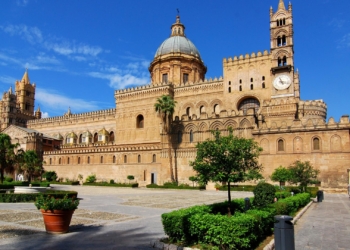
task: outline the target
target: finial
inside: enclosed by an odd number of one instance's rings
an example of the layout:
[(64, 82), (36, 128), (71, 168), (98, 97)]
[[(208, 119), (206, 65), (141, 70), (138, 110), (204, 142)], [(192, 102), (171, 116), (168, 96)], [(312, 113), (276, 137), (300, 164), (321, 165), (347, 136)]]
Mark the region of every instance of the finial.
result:
[(285, 10), (284, 0), (279, 0), (278, 9), (278, 10), (283, 9), (281, 10)]

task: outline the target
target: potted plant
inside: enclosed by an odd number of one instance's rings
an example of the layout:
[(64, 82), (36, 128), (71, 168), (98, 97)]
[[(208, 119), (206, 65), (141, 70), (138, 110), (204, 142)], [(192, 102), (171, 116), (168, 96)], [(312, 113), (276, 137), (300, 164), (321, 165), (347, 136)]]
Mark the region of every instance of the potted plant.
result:
[(217, 191), (220, 189), (221, 185), (219, 183), (215, 183), (216, 192)]
[(62, 198), (57, 198), (50, 196), (45, 196), (41, 195), (36, 198), (35, 205), (40, 210), (43, 216), (45, 227), (47, 233), (56, 234), (60, 234), (68, 232), (72, 216), (74, 212), (77, 208), (79, 204), (79, 200), (75, 197), (69, 198), (67, 194)]

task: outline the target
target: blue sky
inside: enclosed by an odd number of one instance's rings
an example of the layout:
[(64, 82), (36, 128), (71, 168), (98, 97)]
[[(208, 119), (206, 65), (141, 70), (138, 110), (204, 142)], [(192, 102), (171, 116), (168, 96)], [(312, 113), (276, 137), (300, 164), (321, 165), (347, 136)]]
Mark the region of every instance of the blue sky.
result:
[[(195, 0), (190, 1), (184, 0), (171, 1), (157, 0), (150, 1), (142, 0), (121, 1), (117, 0), (80, 0), (1, 0), (0, 17), (0, 88), (4, 91), (14, 85), (15, 80), (20, 80), (27, 67), (31, 81), (37, 84), (36, 102), (47, 117), (62, 115), (70, 106), (73, 113), (78, 113), (115, 107), (114, 90), (132, 86), (148, 84), (150, 80), (148, 68), (158, 47), (170, 34), (170, 25), (175, 22), (176, 9), (180, 10), (181, 21), (186, 26), (185, 35), (195, 44), (208, 68), (206, 79), (222, 76), (222, 59), (238, 55), (266, 50), (270, 49), (269, 30), (269, 8), (277, 9), (278, 0), (223, 1)], [(301, 83), (301, 100), (323, 99), (328, 104), (328, 117), (334, 117), (337, 122), (342, 114), (349, 114), (350, 74), (350, 0), (293, 0), (295, 67), (299, 70)]]

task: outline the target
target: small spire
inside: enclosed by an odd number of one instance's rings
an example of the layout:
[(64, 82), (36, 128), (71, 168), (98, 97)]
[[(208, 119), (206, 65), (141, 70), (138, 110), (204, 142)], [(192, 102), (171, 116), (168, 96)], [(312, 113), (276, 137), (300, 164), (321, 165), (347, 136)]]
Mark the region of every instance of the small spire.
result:
[(37, 112), (41, 112), (40, 107), (39, 105), (36, 111)]
[(278, 10), (283, 9), (281, 10), (285, 10), (284, 0), (279, 0), (278, 9)]
[(30, 82), (28, 74), (28, 70), (26, 67), (26, 70), (22, 78), (21, 82), (26, 83), (24, 84), (29, 84)]
[(13, 94), (12, 87), (13, 86), (11, 86), (8, 92), (9, 94)]

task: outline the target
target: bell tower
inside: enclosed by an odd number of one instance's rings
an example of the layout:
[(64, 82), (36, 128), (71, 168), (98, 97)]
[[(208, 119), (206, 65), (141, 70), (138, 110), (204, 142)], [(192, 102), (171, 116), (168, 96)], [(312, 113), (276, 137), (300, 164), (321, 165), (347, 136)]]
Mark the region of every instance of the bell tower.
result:
[(271, 66), (272, 84), (273, 86), (271, 94), (272, 98), (281, 98), (294, 97), (298, 100), (300, 98), (299, 81), (299, 73), (294, 71), (294, 41), (293, 37), (294, 33), (293, 26), (292, 3), (288, 3), (288, 8), (284, 5), (284, 0), (279, 0), (278, 7), (275, 13), (271, 6), (270, 11), (270, 32)]
[(271, 6), (270, 11), (270, 32), (271, 52), (273, 56), (273, 64), (276, 67), (283, 67), (288, 66), (288, 68), (293, 68), (294, 64), (294, 58), (293, 29), (292, 6), (289, 2), (288, 9), (286, 9), (283, 0), (279, 0), (278, 9), (274, 14)]
[(15, 86), (15, 90), (16, 92), (18, 109), (19, 109), (21, 113), (33, 116), (34, 114), (35, 89), (36, 87), (34, 83), (32, 85), (30, 82), (28, 74), (28, 70), (27, 69), (23, 76), (21, 81), (16, 81)]

